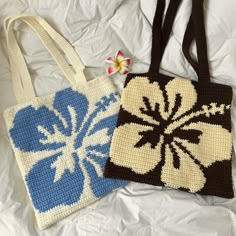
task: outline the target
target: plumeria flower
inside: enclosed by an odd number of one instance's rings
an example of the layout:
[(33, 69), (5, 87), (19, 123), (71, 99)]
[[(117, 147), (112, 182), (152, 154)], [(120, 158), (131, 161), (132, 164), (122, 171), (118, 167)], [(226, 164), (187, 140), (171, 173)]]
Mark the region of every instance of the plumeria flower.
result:
[(107, 74), (110, 75), (114, 74), (119, 71), (121, 75), (122, 74), (123, 75), (128, 73), (128, 67), (130, 63), (130, 58), (125, 58), (123, 53), (120, 51), (118, 51), (115, 56), (116, 57), (108, 57), (106, 60), (107, 63), (111, 64), (107, 69)]

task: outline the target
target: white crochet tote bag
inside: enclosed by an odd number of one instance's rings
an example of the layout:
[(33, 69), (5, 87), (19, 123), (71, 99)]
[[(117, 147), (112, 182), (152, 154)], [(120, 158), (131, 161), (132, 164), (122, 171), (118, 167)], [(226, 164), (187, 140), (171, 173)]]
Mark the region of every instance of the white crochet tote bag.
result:
[[(44, 20), (37, 16), (22, 16), (8, 17), (5, 21), (5, 27), (12, 77), (12, 82), (18, 105), (7, 109), (4, 113), (10, 139), (17, 161), (35, 211), (37, 222), (40, 229), (45, 228), (75, 211), (92, 203), (109, 192), (126, 184), (126, 181), (103, 178), (104, 165), (107, 159), (112, 134), (115, 127), (119, 105), (119, 94), (107, 76), (102, 76), (88, 82), (83, 72), (84, 66), (76, 53), (69, 43)], [(21, 20), (31, 27), (42, 41), (62, 71), (72, 86), (47, 96), (36, 97), (30, 76), (24, 58), (15, 38), (13, 25), (16, 20)], [(71, 65), (68, 64), (67, 59)]]

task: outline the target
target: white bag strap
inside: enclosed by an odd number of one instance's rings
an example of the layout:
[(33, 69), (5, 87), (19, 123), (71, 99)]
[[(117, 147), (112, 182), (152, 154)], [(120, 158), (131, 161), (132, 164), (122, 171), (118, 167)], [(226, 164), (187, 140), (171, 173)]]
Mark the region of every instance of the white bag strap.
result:
[[(36, 16), (31, 16), (22, 15), (15, 17), (9, 17), (5, 20), (4, 24), (6, 33), (10, 64), (12, 73), (12, 79), (15, 96), (16, 96), (18, 103), (27, 101), (35, 97), (35, 94), (31, 79), (23, 56), (15, 37), (13, 26), (14, 22), (19, 19), (23, 21), (33, 29), (46, 47), (51, 55), (62, 71), (65, 76), (71, 84), (86, 83), (87, 81), (85, 76), (83, 72), (84, 66), (81, 62), (78, 55), (69, 43), (58, 33), (44, 20), (40, 17)], [(55, 44), (56, 42), (57, 45), (65, 55), (65, 56), (59, 51)], [(66, 57), (71, 64), (72, 68), (69, 65), (65, 58)]]

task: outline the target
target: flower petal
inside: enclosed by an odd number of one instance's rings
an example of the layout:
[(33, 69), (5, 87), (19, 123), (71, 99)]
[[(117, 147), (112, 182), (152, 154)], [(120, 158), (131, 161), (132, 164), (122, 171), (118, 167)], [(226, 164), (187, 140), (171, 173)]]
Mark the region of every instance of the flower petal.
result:
[(120, 74), (124, 75), (128, 73), (128, 68), (127, 67), (122, 65), (122, 67), (121, 65), (119, 70)]
[[(103, 172), (105, 164), (107, 158), (101, 159), (97, 158), (96, 161), (89, 161), (85, 159), (84, 158), (83, 163), (86, 169), (89, 174), (90, 183), (91, 189), (93, 193), (96, 197), (101, 197), (105, 195), (115, 189), (126, 185), (128, 184), (128, 181), (115, 179), (107, 178), (105, 178), (97, 173), (95, 166), (98, 164)], [(102, 188), (100, 187), (97, 186), (102, 186)]]
[[(140, 174), (144, 174), (154, 169), (156, 165), (160, 162), (161, 158), (161, 146), (163, 142), (163, 136), (161, 136), (160, 141), (155, 148), (151, 148), (151, 144), (147, 143), (139, 148), (134, 146), (139, 142), (142, 137), (139, 133), (145, 131), (152, 130), (152, 127), (144, 126), (132, 123), (130, 124), (126, 124), (119, 127), (115, 129), (113, 136), (113, 144), (110, 149), (110, 153), (111, 161), (112, 162), (117, 165), (132, 169), (135, 173)], [(130, 138), (124, 139), (128, 133)]]
[(193, 129), (196, 130), (201, 131), (200, 140), (198, 144), (189, 142), (185, 140), (174, 138), (183, 144), (200, 163), (206, 167), (208, 167), (212, 164), (217, 161), (230, 160), (232, 153), (232, 137), (231, 133), (220, 125), (211, 124), (202, 122), (198, 122), (196, 123), (192, 123), (189, 125), (183, 127), (182, 129), (187, 130)]
[[(85, 95), (76, 91), (72, 90), (71, 88), (67, 88), (56, 93), (54, 100), (54, 104), (53, 105), (56, 110), (61, 114), (61, 118), (65, 120), (66, 122), (64, 129), (60, 131), (65, 135), (70, 136), (72, 131), (76, 131), (80, 128), (86, 114), (88, 110), (88, 101)], [(78, 106), (78, 101), (80, 102), (81, 106)]]
[(84, 176), (80, 168), (78, 158), (74, 156), (75, 166), (73, 174), (67, 169), (61, 176), (61, 177), (58, 181), (54, 182), (56, 169), (51, 167), (52, 165), (60, 156), (56, 155), (50, 157), (46, 159), (41, 160), (34, 165), (25, 178), (34, 207), (40, 212), (44, 212), (52, 208), (61, 204), (64, 205), (69, 205), (79, 201), (80, 198), (83, 191), (84, 181)]
[[(63, 136), (70, 136), (72, 131), (78, 130), (87, 112), (88, 106), (88, 102), (85, 96), (82, 94), (72, 90), (73, 89), (69, 88), (58, 92), (55, 95), (53, 104), (52, 106), (51, 101), (46, 100), (45, 105), (37, 107), (29, 106), (23, 108), (17, 112), (14, 118), (13, 125), (9, 132), (15, 146), (23, 151), (29, 151), (34, 152), (48, 150), (57, 150), (65, 145), (65, 141)], [(77, 104), (79, 100), (83, 106), (78, 106)]]
[(118, 70), (118, 69), (116, 64), (114, 64), (110, 65), (107, 69), (107, 74), (110, 75), (114, 74), (119, 71)]
[(195, 89), (191, 81), (186, 79), (179, 78), (175, 78), (169, 82), (168, 83), (165, 88), (167, 94), (168, 100), (168, 113), (172, 113), (174, 106), (176, 106), (177, 98), (177, 96), (179, 96), (181, 100), (178, 108), (173, 118), (174, 119), (178, 118), (180, 116), (191, 109), (197, 101), (197, 94)]
[[(164, 99), (163, 94), (157, 82), (152, 83), (151, 84), (147, 77), (136, 77), (131, 80), (126, 86), (123, 91), (121, 99), (121, 105), (123, 109), (136, 116), (152, 124), (157, 124), (157, 126), (160, 122), (151, 115), (146, 113), (144, 110), (147, 110), (147, 103), (145, 106), (145, 102), (144, 100), (146, 97), (146, 99), (149, 104), (149, 110), (152, 110), (153, 115), (157, 115), (161, 114), (162, 117), (167, 117), (164, 112)], [(156, 104), (159, 104), (159, 109), (156, 109)]]
[(126, 58), (121, 61), (122, 65), (126, 66), (127, 68), (130, 64), (130, 58)]
[(111, 57), (111, 56), (107, 58), (106, 61), (108, 63), (112, 64), (116, 63), (116, 61), (115, 57)]
[(119, 104), (119, 95), (116, 91), (115, 93), (111, 93), (101, 97), (96, 103), (93, 112), (91, 112), (88, 116), (76, 138), (75, 137), (74, 146), (75, 148), (79, 148), (86, 139), (88, 138), (88, 143), (92, 144), (91, 143), (92, 138), (91, 135), (94, 135), (95, 139), (94, 142), (98, 142), (96, 140), (100, 140), (100, 142), (104, 142), (106, 140), (103, 138), (102, 140), (97, 137), (100, 137), (97, 134), (98, 131), (101, 135), (101, 132), (105, 133), (103, 137), (108, 137), (109, 141), (114, 130), (116, 125), (117, 115)]
[(98, 131), (105, 129), (107, 129), (107, 135), (110, 136), (111, 136), (114, 131), (114, 130), (116, 126), (117, 118), (117, 114), (113, 115), (107, 117), (100, 120), (93, 126), (88, 135), (91, 135), (97, 132)]
[(120, 49), (116, 54), (115, 59), (119, 61), (125, 60), (124, 59), (124, 55), (122, 51), (121, 53)]
[[(27, 106), (16, 113), (13, 123), (13, 127), (9, 130), (10, 136), (15, 146), (21, 150), (25, 152), (35, 152), (47, 150), (56, 150), (66, 145), (62, 138), (58, 143), (55, 139), (50, 142), (47, 142), (47, 138), (55, 133), (55, 126), (60, 130), (64, 129), (63, 123), (55, 113), (44, 106), (37, 108), (32, 107), (34, 106)], [(43, 128), (46, 132), (40, 132)]]
[(206, 180), (202, 171), (198, 165), (187, 155), (189, 154), (184, 153), (177, 145), (173, 144), (172, 145), (179, 159), (180, 164), (178, 169), (174, 165), (174, 154), (172, 150), (170, 149), (170, 145), (167, 144), (165, 148), (165, 163), (163, 167), (162, 166), (161, 177), (161, 181), (166, 184), (164, 185), (170, 187), (177, 189), (180, 188), (184, 188), (189, 189), (189, 191), (194, 193), (199, 191), (203, 188), (206, 181)]

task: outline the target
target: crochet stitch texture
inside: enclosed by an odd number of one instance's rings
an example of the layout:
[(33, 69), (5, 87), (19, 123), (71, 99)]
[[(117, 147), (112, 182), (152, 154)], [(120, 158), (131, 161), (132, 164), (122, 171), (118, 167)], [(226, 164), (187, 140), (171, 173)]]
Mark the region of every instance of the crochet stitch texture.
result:
[(40, 97), (27, 104), (19, 105), (8, 109), (5, 113), (5, 118), (9, 129), (9, 133), (13, 148), (35, 210), (38, 223), (40, 228), (44, 228), (78, 209), (87, 205), (95, 201), (113, 190), (126, 184), (126, 181), (116, 180), (103, 178), (104, 165), (108, 157), (109, 148), (112, 134), (115, 127), (119, 105), (119, 96), (108, 78), (104, 77), (91, 82), (90, 86), (82, 88), (74, 87), (60, 91), (55, 94), (44, 97)]
[[(231, 163), (232, 146), (231, 123), (231, 115), (232, 87), (211, 83), (207, 52), (207, 47), (204, 20), (203, 0), (192, 0), (192, 10), (183, 39), (182, 49), (186, 58), (196, 72), (198, 78), (197, 82), (177, 77), (166, 76), (159, 73), (161, 60), (170, 35), (171, 29), (181, 0), (170, 1), (166, 12), (166, 16), (163, 23), (166, 0), (158, 0), (156, 12), (153, 23), (153, 35), (151, 57), (151, 64), (148, 73), (140, 74), (128, 74), (121, 98), (121, 105), (117, 125), (112, 140), (110, 151), (110, 157), (105, 168), (105, 177), (118, 178), (178, 189), (193, 193), (212, 195), (228, 198), (234, 197), (232, 184)], [(194, 39), (196, 40), (197, 52), (197, 62), (190, 56), (190, 47)]]
[[(232, 89), (227, 86), (212, 84), (211, 89), (207, 88), (204, 92), (199, 88), (198, 83), (180, 78), (173, 78), (166, 76), (162, 76), (158, 82), (149, 79), (148, 74), (141, 75), (129, 75), (121, 99), (121, 107), (118, 120), (118, 123), (113, 136), (110, 152), (110, 158), (106, 166), (105, 176), (170, 187), (196, 193), (215, 195), (225, 197), (233, 197), (231, 174), (231, 160), (232, 144), (230, 116), (230, 110), (232, 95)], [(224, 97), (219, 96), (224, 90)]]
[[(108, 179), (103, 177), (105, 163), (108, 157), (111, 139), (116, 124), (120, 101), (119, 95), (111, 80), (106, 76), (101, 76), (89, 81), (85, 78), (84, 67), (79, 57), (70, 44), (48, 24), (45, 20), (38, 16), (21, 15), (14, 17), (8, 17), (4, 22), (12, 76), (13, 89), (19, 105), (7, 109), (4, 114), (11, 143), (31, 200), (34, 208), (37, 222), (40, 229), (44, 229), (79, 209), (92, 203), (112, 191), (127, 184), (127, 181)], [(13, 25), (16, 20), (21, 20), (33, 29), (42, 41), (63, 73), (70, 84), (70, 87), (44, 97), (37, 97), (23, 55), (15, 37)]]

